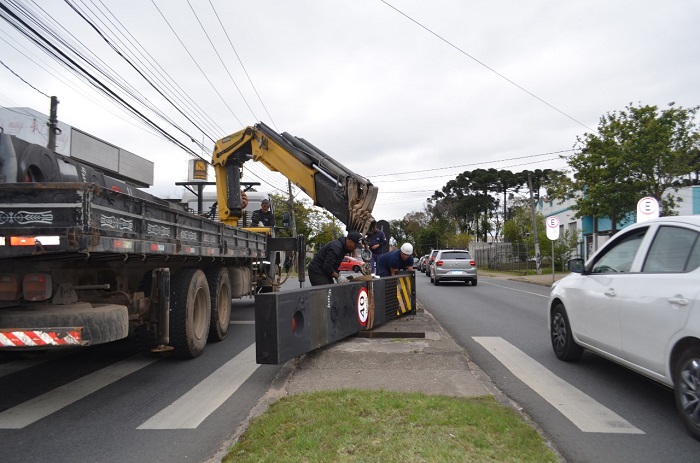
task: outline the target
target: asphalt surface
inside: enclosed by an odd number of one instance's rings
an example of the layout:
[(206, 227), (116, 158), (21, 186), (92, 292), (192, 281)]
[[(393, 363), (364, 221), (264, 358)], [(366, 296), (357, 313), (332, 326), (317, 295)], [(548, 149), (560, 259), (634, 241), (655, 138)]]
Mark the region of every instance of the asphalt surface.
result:
[[(225, 456), (226, 450), (244, 431), (250, 421), (265, 411), (269, 404), (282, 397), (299, 393), (348, 388), (405, 392), (423, 392), (427, 394), (460, 397), (474, 397), (491, 395), (505, 405), (512, 405), (492, 384), (490, 378), (469, 360), (468, 352), (459, 346), (430, 313), (418, 303), (416, 313), (392, 320), (372, 329), (321, 348), (289, 361), (282, 368), (272, 387), (256, 406), (246, 422), (241, 425), (232, 438), (209, 463), (218, 462)], [(481, 271), (480, 276), (509, 279), (550, 286), (553, 279), (552, 274), (517, 276)], [(557, 280), (564, 275), (556, 275)]]

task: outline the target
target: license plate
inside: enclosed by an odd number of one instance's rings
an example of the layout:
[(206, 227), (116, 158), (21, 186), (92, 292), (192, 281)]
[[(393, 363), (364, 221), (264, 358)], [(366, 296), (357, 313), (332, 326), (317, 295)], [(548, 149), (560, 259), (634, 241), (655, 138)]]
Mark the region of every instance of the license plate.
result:
[(458, 270), (453, 270), (449, 273), (452, 274), (462, 274), (462, 271)]

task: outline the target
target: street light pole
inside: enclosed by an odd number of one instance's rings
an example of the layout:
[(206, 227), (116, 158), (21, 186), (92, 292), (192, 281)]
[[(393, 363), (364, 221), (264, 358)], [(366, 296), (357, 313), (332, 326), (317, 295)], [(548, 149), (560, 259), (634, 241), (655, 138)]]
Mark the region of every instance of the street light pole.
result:
[(540, 257), (540, 250), (538, 238), (535, 203), (532, 184), (532, 173), (528, 171), (528, 185), (530, 192), (530, 200), (531, 210), (532, 224), (534, 244), (536, 267), (536, 272), (539, 276), (541, 274)]

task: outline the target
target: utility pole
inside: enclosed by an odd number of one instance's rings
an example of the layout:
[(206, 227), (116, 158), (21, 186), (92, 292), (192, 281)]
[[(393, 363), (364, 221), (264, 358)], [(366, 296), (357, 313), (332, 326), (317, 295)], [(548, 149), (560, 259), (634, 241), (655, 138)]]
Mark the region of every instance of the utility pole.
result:
[(290, 215), (292, 230), (292, 236), (295, 237), (297, 236), (296, 224), (294, 207), (292, 191), (292, 187), (291, 180), (288, 179), (288, 200), (290, 211)]
[(56, 151), (56, 135), (61, 132), (57, 125), (57, 106), (59, 102), (56, 96), (50, 96), (50, 113), (49, 120), (47, 124), (49, 128), (48, 141), (47, 148), (52, 151)]
[(535, 201), (533, 191), (532, 177), (532, 173), (528, 171), (528, 185), (530, 192), (530, 200), (532, 223), (533, 234), (535, 255), (536, 267), (536, 272), (539, 276), (542, 273), (540, 264), (541, 262), (540, 249), (539, 245), (537, 228), (536, 215)]

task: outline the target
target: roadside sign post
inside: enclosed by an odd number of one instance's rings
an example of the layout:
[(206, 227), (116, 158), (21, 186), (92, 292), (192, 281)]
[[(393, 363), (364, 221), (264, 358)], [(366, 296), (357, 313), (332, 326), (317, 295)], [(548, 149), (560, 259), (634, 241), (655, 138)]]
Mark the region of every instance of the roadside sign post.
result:
[(546, 231), (547, 237), (551, 240), (552, 246), (551, 260), (552, 264), (552, 279), (553, 283), (555, 282), (554, 243), (559, 237), (559, 228), (560, 222), (557, 216), (550, 216), (545, 219), (546, 223)]

